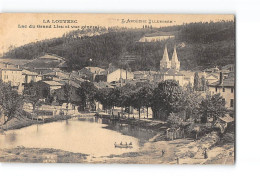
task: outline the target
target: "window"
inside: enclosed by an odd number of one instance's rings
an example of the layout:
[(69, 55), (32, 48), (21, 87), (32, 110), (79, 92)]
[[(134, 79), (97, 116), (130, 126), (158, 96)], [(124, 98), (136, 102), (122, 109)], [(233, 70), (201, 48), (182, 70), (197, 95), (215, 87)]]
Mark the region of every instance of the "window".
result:
[(231, 93), (233, 93), (234, 89), (232, 87), (231, 89)]
[(223, 88), (223, 92), (225, 92), (225, 88)]
[(217, 92), (217, 87), (215, 87), (215, 92)]
[(230, 107), (234, 107), (234, 100), (232, 99), (230, 99)]

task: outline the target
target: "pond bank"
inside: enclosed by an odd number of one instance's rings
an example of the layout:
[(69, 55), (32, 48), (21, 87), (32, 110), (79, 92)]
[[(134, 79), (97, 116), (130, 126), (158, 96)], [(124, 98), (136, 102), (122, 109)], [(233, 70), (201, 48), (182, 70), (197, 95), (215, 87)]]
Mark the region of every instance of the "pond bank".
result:
[[(41, 163), (45, 162), (72, 163), (101, 163), (108, 164), (106, 163), (129, 164), (234, 164), (234, 143), (228, 143), (220, 146), (216, 145), (218, 140), (217, 135), (213, 133), (204, 137), (197, 141), (190, 139), (181, 139), (170, 141), (166, 141), (148, 142), (137, 152), (132, 152), (124, 153), (120, 155), (113, 155), (97, 157), (90, 155), (78, 153), (74, 153), (61, 150), (51, 149), (28, 148), (20, 147), (9, 149), (0, 149), (0, 162), (36, 162)], [(207, 152), (208, 158), (205, 159), (203, 153), (203, 147), (207, 147), (209, 148)], [(163, 149), (165, 152), (162, 156), (162, 151)]]
[(43, 149), (35, 148), (15, 147), (17, 148), (7, 149), (1, 149), (0, 152), (0, 162), (4, 162), (21, 163), (19, 162), (26, 163), (82, 163), (86, 162), (88, 155), (79, 153), (74, 153), (61, 150), (44, 148)]
[[(40, 120), (30, 119), (26, 117), (14, 118), (9, 121), (4, 125), (0, 125), (0, 129), (2, 129), (4, 131), (16, 129), (20, 129), (21, 128), (30, 126), (36, 124), (41, 124), (53, 122), (61, 120), (66, 120), (72, 118), (72, 116), (70, 115), (66, 115), (60, 116), (62, 115), (58, 115), (53, 117), (47, 118), (45, 118), (43, 122), (43, 120)], [(2, 133), (4, 133), (3, 131)]]
[(113, 119), (110, 114), (103, 115), (96, 113), (95, 116), (101, 118), (106, 119), (113, 120), (120, 123), (120, 124), (124, 124), (131, 125), (142, 128), (149, 129), (159, 132), (160, 131), (162, 131), (170, 127), (170, 126), (167, 122), (159, 120), (157, 120), (149, 118), (140, 118), (142, 119), (134, 118), (136, 119), (130, 118), (117, 118), (117, 116), (116, 115)]

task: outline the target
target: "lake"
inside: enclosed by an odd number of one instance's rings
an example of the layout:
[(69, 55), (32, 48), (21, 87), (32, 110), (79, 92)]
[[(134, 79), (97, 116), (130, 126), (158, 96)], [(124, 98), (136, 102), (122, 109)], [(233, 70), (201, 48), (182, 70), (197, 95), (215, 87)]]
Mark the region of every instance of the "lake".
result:
[[(155, 135), (152, 131), (128, 125), (123, 125), (116, 122), (105, 119), (94, 117), (85, 117), (84, 120), (75, 118), (69, 120), (29, 126), (21, 129), (11, 130), (7, 131), (5, 135), (0, 135), (0, 148), (11, 148), (19, 146), (34, 148), (50, 148), (59, 149), (71, 152), (89, 154), (95, 156), (107, 156), (113, 154), (119, 155), (119, 154), (138, 151), (149, 139)], [(114, 142), (118, 144), (122, 141), (124, 143), (132, 142), (134, 148), (114, 148)]]

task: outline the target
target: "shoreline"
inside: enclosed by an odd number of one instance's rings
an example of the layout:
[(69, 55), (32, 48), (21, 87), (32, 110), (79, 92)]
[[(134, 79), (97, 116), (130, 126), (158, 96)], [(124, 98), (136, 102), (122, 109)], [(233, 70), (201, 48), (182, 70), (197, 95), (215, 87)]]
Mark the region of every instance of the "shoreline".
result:
[(21, 147), (17, 146), (19, 147), (4, 149), (0, 149), (0, 162), (19, 163), (84, 163), (87, 158), (89, 156), (88, 154), (76, 153), (66, 151), (58, 149), (48, 148), (26, 148), (22, 146)]
[[(58, 149), (46, 148), (27, 148), (20, 146), (14, 148), (10, 148), (0, 149), (0, 162), (25, 163), (79, 163), (102, 164), (172, 164), (225, 164), (234, 165), (234, 144), (230, 143), (222, 145), (216, 145), (215, 147), (216, 142), (206, 142), (202, 139), (197, 141), (190, 139), (178, 139), (171, 141), (160, 141), (154, 142), (148, 141), (139, 151), (135, 152), (128, 152), (118, 155), (110, 154), (112, 155), (96, 157), (88, 154), (79, 153), (75, 153)], [(208, 151), (208, 157), (209, 158), (205, 159), (201, 147), (207, 145), (211, 147)], [(165, 150), (165, 154), (162, 156), (161, 150)], [(216, 134), (212, 134), (213, 136)]]
[(149, 129), (154, 131), (157, 132), (161, 132), (166, 128), (170, 128), (170, 126), (167, 122), (155, 119), (147, 118), (140, 118), (142, 119), (137, 118), (133, 119), (134, 118), (117, 118), (117, 116), (115, 115), (116, 118), (112, 118), (111, 115), (107, 114), (105, 115), (101, 115), (98, 113), (97, 113), (93, 116), (104, 119), (113, 120), (116, 122), (118, 122), (123, 125), (125, 125), (124, 124), (133, 126), (145, 129)]
[(16, 118), (12, 119), (5, 124), (6, 125), (1, 125), (2, 133), (6, 132), (4, 131), (20, 129), (26, 127), (37, 124), (42, 124), (54, 122), (63, 120), (67, 120), (72, 118), (76, 116), (67, 115), (61, 116), (62, 115), (58, 115), (50, 118), (46, 118), (45, 120), (34, 120), (24, 117), (22, 117), (18, 119)]

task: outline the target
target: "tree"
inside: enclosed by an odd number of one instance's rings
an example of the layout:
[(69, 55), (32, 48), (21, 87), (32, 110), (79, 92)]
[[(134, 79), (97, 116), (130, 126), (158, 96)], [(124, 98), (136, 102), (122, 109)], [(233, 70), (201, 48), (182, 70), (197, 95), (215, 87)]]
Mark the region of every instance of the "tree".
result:
[(84, 81), (86, 82), (81, 83), (81, 87), (79, 89), (79, 95), (81, 96), (82, 100), (82, 109), (85, 110), (85, 107), (88, 106), (88, 109), (92, 109), (90, 108), (93, 107), (95, 102), (95, 98), (97, 91), (97, 89), (93, 83), (88, 81)]
[(151, 108), (152, 106), (153, 113), (155, 118), (167, 119), (170, 113), (176, 113), (181, 111), (185, 109), (185, 102), (184, 93), (183, 89), (179, 86), (178, 82), (174, 80), (166, 80), (168, 81), (161, 82), (159, 83), (157, 88), (154, 89), (154, 93), (153, 94)]
[(34, 82), (30, 82), (30, 83), (26, 85), (24, 91), (23, 90), (24, 99), (29, 102), (32, 103), (33, 109), (33, 111), (35, 111), (37, 104), (38, 103), (40, 98), (41, 98), (39, 91), (40, 91), (39, 84), (38, 84)]
[(197, 117), (199, 105), (202, 99), (201, 94), (200, 92), (195, 91), (189, 86), (187, 86), (185, 90), (184, 88), (183, 94), (184, 92), (184, 97), (183, 95), (184, 101), (184, 106), (186, 114), (186, 119), (191, 117), (195, 117), (195, 118)]
[[(183, 59), (182, 67), (186, 70), (200, 66), (204, 69), (213, 67), (215, 65), (225, 66), (223, 65), (234, 63), (235, 57), (234, 33), (235, 33), (234, 21), (221, 21), (219, 22), (202, 23), (202, 22), (163, 27), (155, 30), (153, 29), (135, 29), (117, 28), (99, 29), (95, 31), (92, 29), (72, 31), (61, 37), (34, 42), (15, 48), (13, 47), (4, 54), (4, 57), (9, 58), (31, 59), (36, 58), (44, 52), (47, 53), (53, 53), (65, 58), (69, 69), (80, 69), (90, 64), (86, 61), (92, 58), (93, 60), (92, 66), (106, 66), (112, 62), (117, 63), (123, 51), (124, 47), (131, 55), (135, 55), (137, 59), (130, 63), (130, 69), (141, 70), (157, 69), (164, 47), (163, 41), (153, 42), (148, 43), (134, 42), (146, 34), (157, 32), (178, 32), (174, 39), (167, 40), (170, 49), (174, 44), (183, 42), (190, 47), (184, 47), (179, 50), (178, 53)], [(93, 34), (98, 32), (101, 35), (79, 37), (83, 34)], [(219, 41), (224, 44), (219, 45)]]
[(194, 89), (195, 91), (199, 91), (200, 87), (201, 87), (200, 80), (198, 73), (199, 72), (195, 72), (194, 77)]
[(153, 85), (149, 84), (145, 84), (147, 85), (142, 85), (144, 86), (140, 89), (139, 90), (137, 94), (140, 104), (141, 108), (142, 106), (146, 107), (147, 111), (147, 119), (148, 117), (148, 110), (150, 106), (151, 108), (151, 104), (153, 93), (153, 89), (154, 91)]
[(63, 88), (65, 101), (68, 105), (69, 102), (71, 102), (71, 89), (72, 89), (70, 85), (66, 83)]
[(120, 97), (121, 102), (120, 103), (122, 107), (128, 107), (128, 118), (130, 114), (130, 106), (132, 106), (134, 99), (134, 94), (136, 87), (135, 85), (131, 84), (127, 84), (125, 85), (121, 88), (121, 96), (120, 94), (121, 98)]
[(16, 92), (18, 91), (13, 90), (10, 84), (7, 84), (3, 83), (0, 79), (0, 103), (1, 109), (2, 109), (4, 114), (7, 119), (4, 119), (4, 123), (3, 125), (5, 124), (9, 121), (14, 118), (17, 118), (21, 113), (23, 104), (22, 97)]
[(213, 122), (217, 120), (217, 118), (225, 116), (225, 115), (227, 112), (227, 110), (225, 106), (225, 99), (219, 94), (215, 94), (213, 95), (207, 94), (205, 98), (203, 99), (199, 105), (199, 109), (198, 112), (201, 117), (201, 122), (203, 123), (207, 123), (207, 119), (210, 117), (214, 118), (213, 119)]
[(110, 95), (113, 89), (111, 88), (102, 88), (104, 89), (99, 89), (95, 96), (95, 99), (100, 102), (103, 106), (103, 107), (105, 110), (110, 109), (112, 108), (112, 104), (110, 103), (110, 99), (109, 95)]
[(208, 87), (207, 86), (207, 81), (205, 77), (203, 75), (201, 78), (201, 91), (206, 91)]
[(121, 104), (121, 95), (120, 97), (121, 93), (120, 88), (117, 88), (117, 87), (113, 89), (109, 92), (107, 99), (109, 102), (108, 102), (112, 108), (112, 114), (113, 116), (113, 111), (115, 106), (119, 106), (120, 108)]
[(137, 109), (138, 109), (138, 116), (140, 120), (141, 112), (141, 107), (143, 106), (144, 102), (144, 100), (142, 96), (141, 88), (138, 88), (133, 94), (132, 106)]

